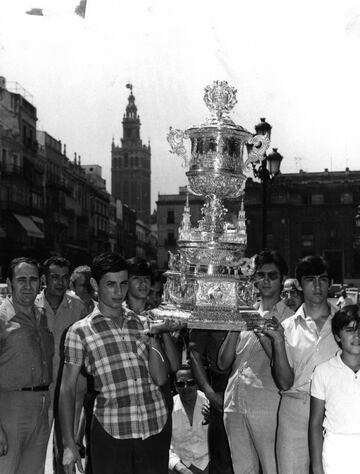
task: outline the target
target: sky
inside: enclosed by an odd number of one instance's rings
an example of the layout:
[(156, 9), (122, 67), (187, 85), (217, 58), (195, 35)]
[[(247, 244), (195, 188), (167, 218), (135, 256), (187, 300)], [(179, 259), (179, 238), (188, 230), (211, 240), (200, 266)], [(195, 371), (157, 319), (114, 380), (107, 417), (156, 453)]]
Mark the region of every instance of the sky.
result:
[[(282, 172), (310, 171), (360, 169), (358, 137), (360, 105), (360, 3), (352, 0), (304, 0), (300, 2), (292, 0), (217, 0), (87, 0), (85, 19), (72, 12), (80, 0), (1, 0), (0, 35), (0, 74), (9, 82), (16, 81), (30, 93), (38, 114), (38, 128), (67, 144), (67, 154), (72, 159), (74, 152), (81, 155), (82, 164), (101, 164), (107, 188), (111, 190), (111, 141), (118, 145), (122, 136), (122, 120), (129, 94), (126, 84), (131, 82), (141, 121), (141, 138), (145, 144), (150, 140), (152, 152), (152, 209), (159, 194), (174, 194), (187, 181), (181, 159), (170, 153), (166, 137), (170, 126), (184, 130), (202, 121), (209, 113), (203, 101), (204, 87), (216, 80), (225, 80), (237, 89), (237, 103), (231, 116), (235, 122), (252, 132), (262, 116), (272, 125), (271, 147), (276, 147), (283, 156)], [(43, 16), (26, 15), (30, 8), (43, 8)]]

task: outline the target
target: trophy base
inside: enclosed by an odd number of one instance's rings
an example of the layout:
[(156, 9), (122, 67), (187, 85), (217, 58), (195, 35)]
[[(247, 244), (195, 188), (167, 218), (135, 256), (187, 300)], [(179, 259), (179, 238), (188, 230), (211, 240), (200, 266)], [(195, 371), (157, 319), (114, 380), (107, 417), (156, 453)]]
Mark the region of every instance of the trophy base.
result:
[(257, 311), (252, 308), (243, 307), (235, 311), (197, 310), (193, 311), (187, 323), (187, 327), (190, 328), (214, 330), (251, 331), (255, 329), (259, 329), (263, 326), (264, 320)]
[(257, 311), (250, 307), (241, 307), (236, 310), (230, 310), (198, 309), (192, 310), (181, 309), (171, 304), (166, 303), (150, 311), (154, 319), (162, 320), (168, 319), (178, 323), (182, 326), (186, 326), (189, 328), (211, 330), (217, 330), (250, 331), (262, 328), (264, 320)]

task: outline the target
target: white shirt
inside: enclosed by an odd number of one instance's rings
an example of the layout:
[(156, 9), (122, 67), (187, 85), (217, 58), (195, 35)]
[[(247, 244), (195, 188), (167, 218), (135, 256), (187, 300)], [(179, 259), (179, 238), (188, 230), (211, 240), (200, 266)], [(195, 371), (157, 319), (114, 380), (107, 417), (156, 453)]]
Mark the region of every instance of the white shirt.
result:
[[(240, 331), (236, 345), (235, 356), (224, 397), (224, 412), (235, 412), (239, 411), (245, 413), (249, 406), (249, 402), (253, 401), (255, 405), (260, 409), (258, 397), (262, 397), (259, 391), (263, 392), (263, 399), (271, 398), (280, 400), (278, 390), (272, 376), (270, 363), (270, 359), (266, 354), (258, 339), (254, 331)], [(261, 311), (259, 307), (256, 308), (263, 319), (270, 319), (274, 316), (281, 322), (295, 313), (280, 300), (271, 310)]]
[(284, 328), (285, 344), (286, 351), (289, 363), (294, 371), (294, 382), (290, 391), (298, 391), (310, 393), (310, 387), (311, 377), (315, 367), (321, 363), (326, 361), (333, 357), (339, 349), (331, 330), (331, 321), (332, 315), (338, 310), (330, 306), (330, 314), (320, 332), (319, 332), (313, 319), (305, 314), (303, 303), (295, 314), (282, 322)]
[(203, 406), (207, 400), (203, 392), (197, 390), (197, 397), (194, 409), (192, 427), (190, 423), (182, 403), (179, 395), (174, 395), (174, 406), (172, 414), (172, 436), (169, 457), (169, 469), (173, 469), (176, 464), (181, 461), (188, 468), (191, 464), (201, 470), (205, 469), (209, 463), (207, 434), (208, 430), (208, 425), (202, 425), (204, 418), (201, 412)]
[(313, 375), (311, 387), (311, 395), (321, 400), (325, 400), (325, 416), (323, 425), (325, 429), (334, 434), (360, 434), (360, 370), (357, 374), (345, 364), (341, 358), (341, 351), (339, 351), (336, 356), (316, 367)]

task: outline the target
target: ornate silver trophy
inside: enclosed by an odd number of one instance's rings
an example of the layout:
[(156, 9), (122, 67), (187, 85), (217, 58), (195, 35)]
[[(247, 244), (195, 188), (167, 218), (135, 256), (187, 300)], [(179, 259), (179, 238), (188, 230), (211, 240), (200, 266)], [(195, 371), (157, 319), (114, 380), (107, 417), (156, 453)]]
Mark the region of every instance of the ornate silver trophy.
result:
[[(228, 85), (227, 81), (215, 81), (212, 85), (205, 88), (204, 100), (211, 114), (203, 123), (183, 131), (171, 128), (167, 138), (172, 151), (183, 158), (188, 169), (187, 174), (190, 192), (204, 197), (205, 203), (202, 209), (202, 217), (195, 228), (190, 225), (190, 207), (187, 199), (179, 229), (178, 250), (174, 255), (170, 253), (169, 269), (165, 274), (167, 279), (164, 290), (163, 302), (154, 312), (157, 318), (169, 317), (186, 321), (189, 327), (211, 329), (251, 329), (259, 325), (261, 319), (253, 307), (256, 297), (256, 290), (253, 284), (254, 265), (252, 259), (244, 257), (247, 243), (245, 213), (242, 205), (236, 225), (231, 225), (224, 220), (227, 212), (222, 200), (238, 198), (242, 195), (249, 165), (263, 160), (271, 141), (267, 133), (255, 135), (233, 122), (228, 114), (236, 104), (236, 89)], [(184, 143), (184, 139), (190, 139), (191, 154), (189, 159)], [(247, 148), (247, 158), (244, 163), (244, 148)]]

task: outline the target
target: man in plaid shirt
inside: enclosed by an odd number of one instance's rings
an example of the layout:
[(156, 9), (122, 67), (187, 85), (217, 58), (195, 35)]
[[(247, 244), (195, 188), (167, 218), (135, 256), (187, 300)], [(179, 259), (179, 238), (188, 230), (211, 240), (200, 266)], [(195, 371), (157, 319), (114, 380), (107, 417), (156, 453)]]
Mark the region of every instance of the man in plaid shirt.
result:
[(100, 255), (93, 260), (91, 282), (98, 295), (98, 306), (90, 315), (74, 324), (68, 331), (65, 343), (65, 361), (60, 394), (60, 417), (64, 438), (64, 453), (63, 462), (66, 472), (72, 473), (75, 464), (83, 472), (80, 458), (74, 438), (73, 426), (75, 391), (76, 384), (82, 365), (94, 378), (94, 386), (97, 393), (91, 429), (90, 453), (92, 464), (93, 474), (167, 474), (168, 456), (163, 430), (168, 415), (162, 394), (158, 387), (166, 383), (168, 374), (163, 352), (157, 333), (157, 325), (151, 325), (146, 334), (143, 320), (133, 312), (124, 310), (122, 304), (127, 292), (128, 274), (125, 260), (119, 254), (110, 253)]

